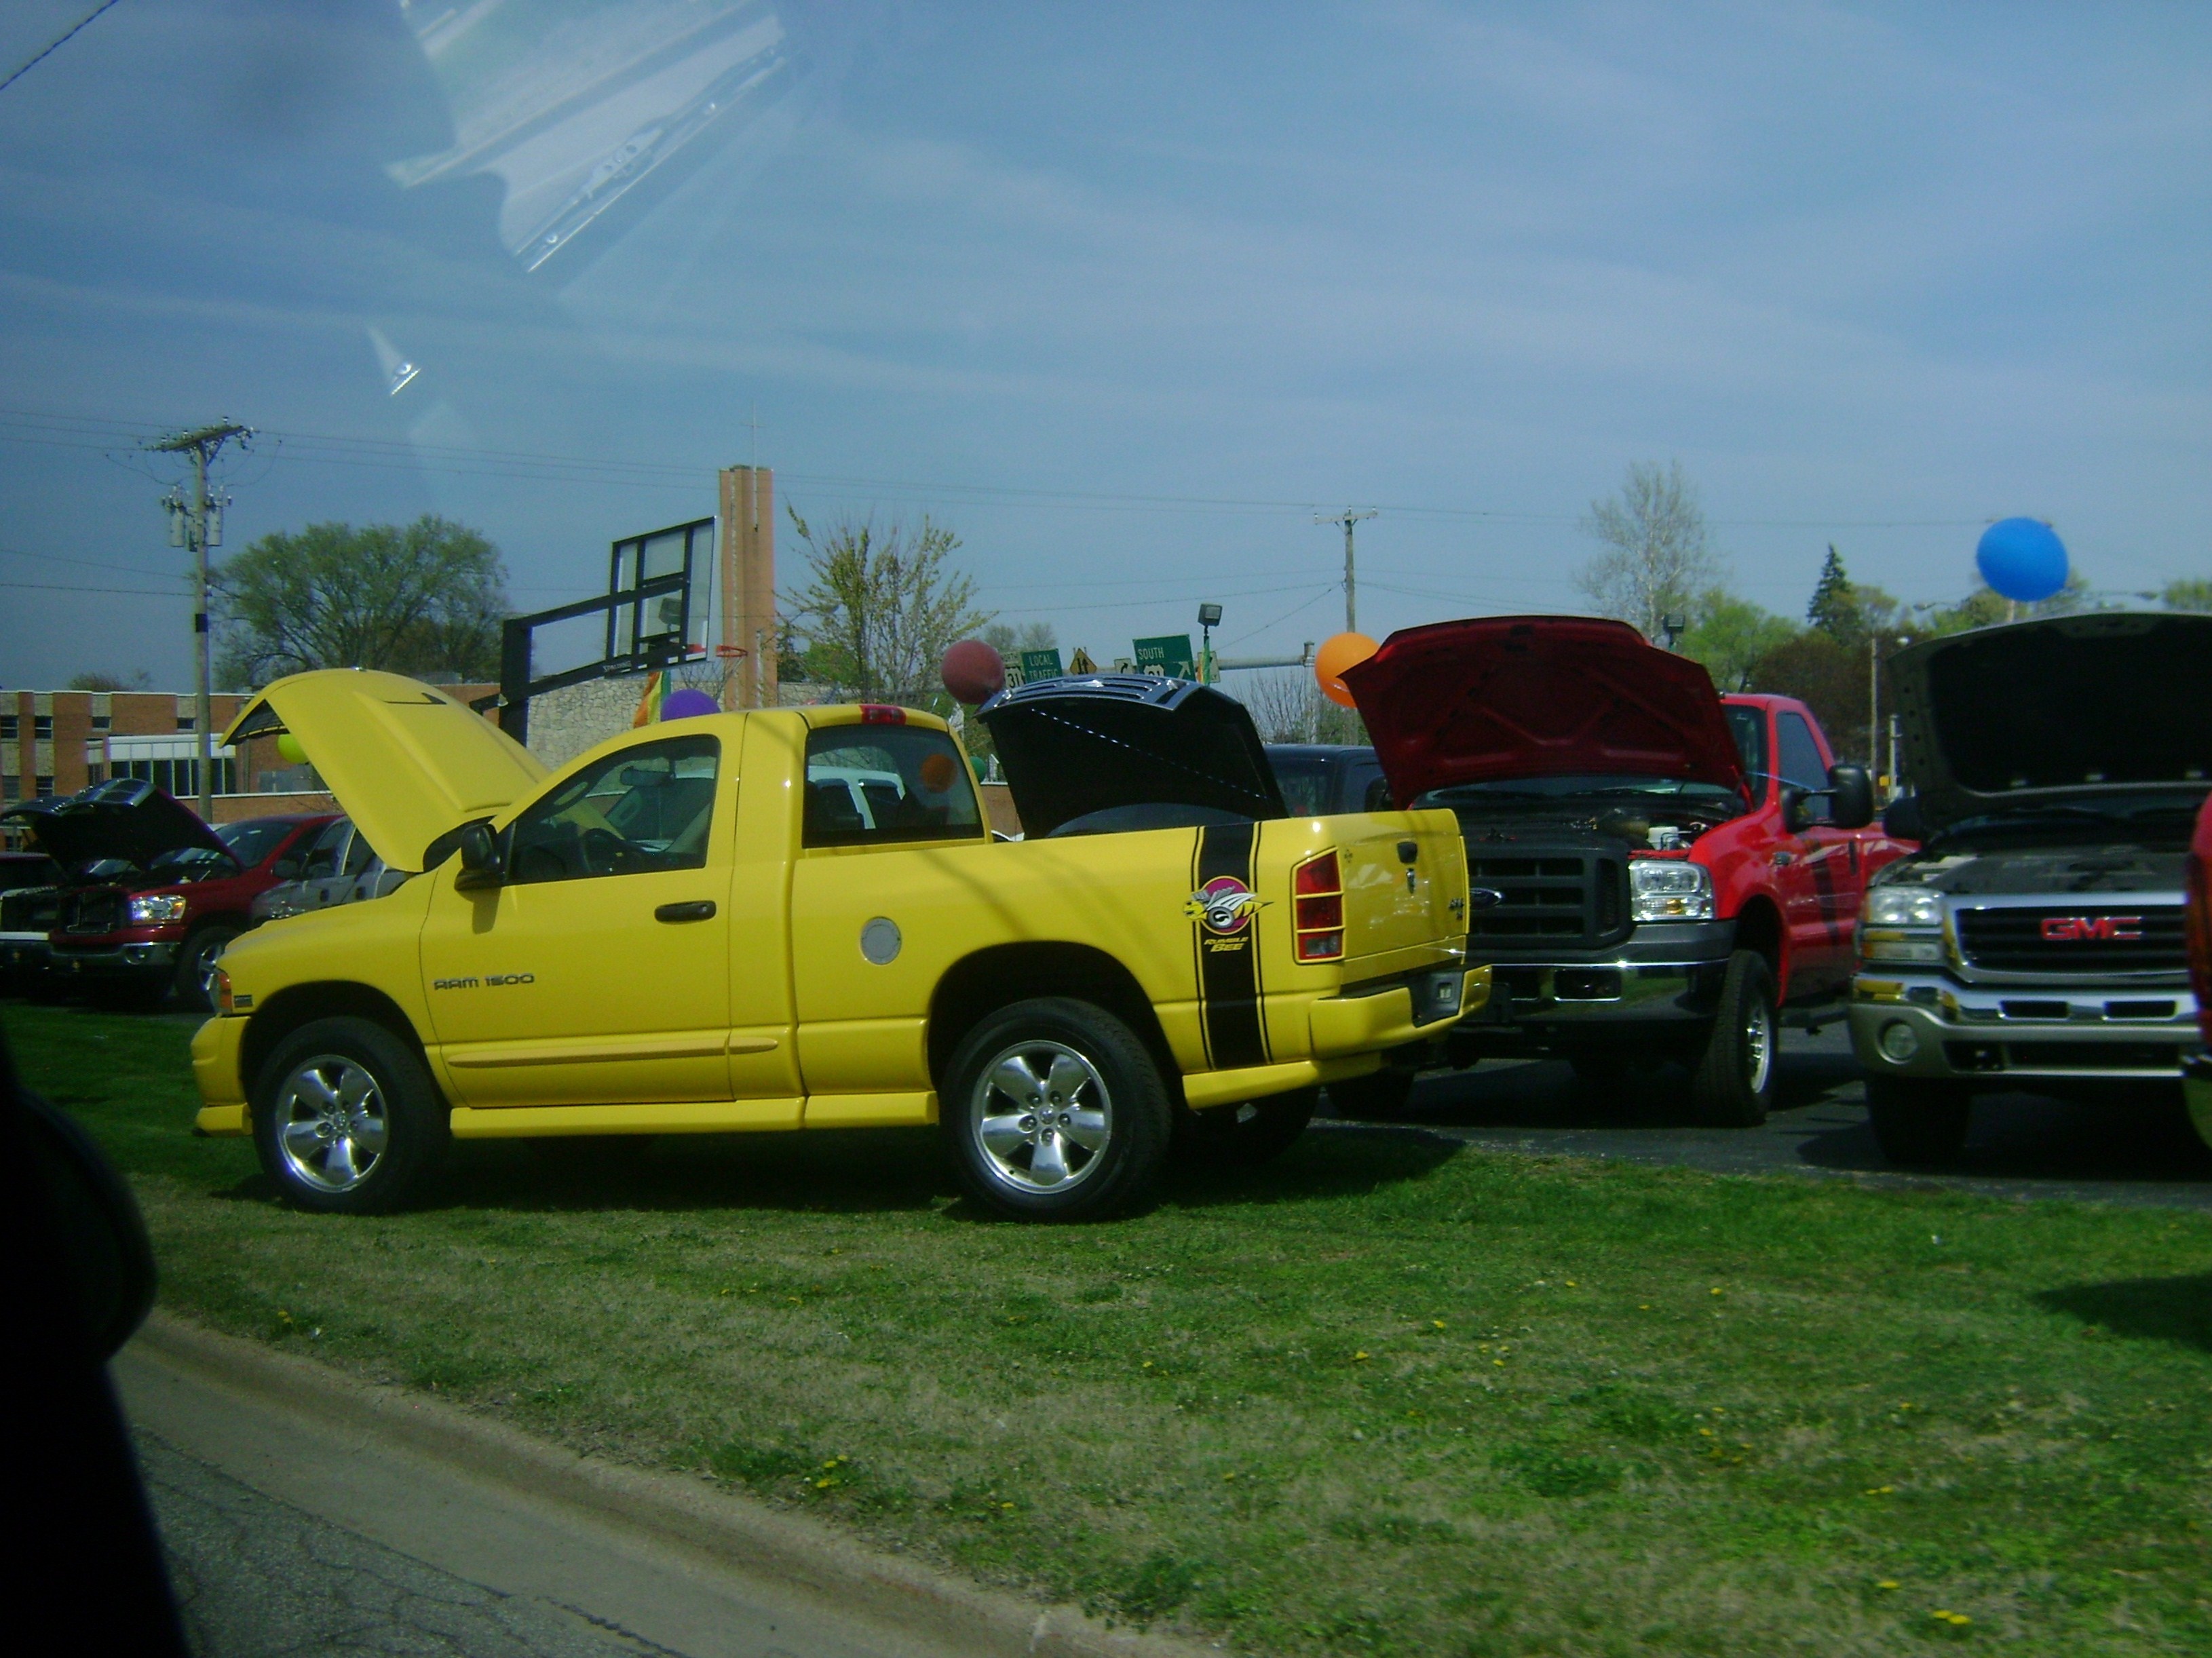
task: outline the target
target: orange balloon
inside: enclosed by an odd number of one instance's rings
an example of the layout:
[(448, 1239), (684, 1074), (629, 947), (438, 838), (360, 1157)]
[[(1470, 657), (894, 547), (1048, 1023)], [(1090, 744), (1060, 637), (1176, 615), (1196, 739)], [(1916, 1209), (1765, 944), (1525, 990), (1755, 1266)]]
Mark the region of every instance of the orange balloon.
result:
[(1356, 707), (1355, 700), (1341, 677), (1344, 671), (1372, 656), (1379, 647), (1376, 641), (1365, 635), (1347, 631), (1334, 636), (1321, 645), (1315, 657), (1314, 671), (1321, 690), (1329, 700), (1345, 708)]

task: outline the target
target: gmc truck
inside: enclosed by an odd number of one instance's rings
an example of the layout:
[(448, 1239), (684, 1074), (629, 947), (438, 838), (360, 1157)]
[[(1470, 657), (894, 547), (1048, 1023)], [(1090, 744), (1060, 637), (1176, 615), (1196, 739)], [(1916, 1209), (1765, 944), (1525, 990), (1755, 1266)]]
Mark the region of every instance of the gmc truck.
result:
[(1321, 1085), (1376, 1067), (1382, 1053), (1447, 1029), (1465, 1005), (1464, 864), (1448, 812), (1290, 818), (1243, 707), (1203, 685), (1124, 676), (1027, 685), (984, 708), (1030, 837), (994, 839), (966, 757), (940, 719), (893, 706), (822, 707), (699, 715), (626, 732), (550, 774), (524, 749), (441, 690), (386, 673), (337, 671), (290, 677), (258, 693), (224, 739), (290, 733), (385, 864), (415, 876), (384, 896), (270, 921), (234, 942), (215, 968), (218, 1009), (192, 1044), (204, 1133), (252, 1137), (264, 1169), (289, 1201), (319, 1212), (386, 1210), (417, 1196), (453, 1138), (655, 1135), (938, 1125), (965, 1185), (981, 1204), (1024, 1219), (1078, 1219), (1140, 1201), (1170, 1155), (1249, 1163), (1281, 1150), (1304, 1128)]
[(2118, 1081), (2171, 1085), (2203, 1044), (2185, 947), (2185, 865), (2193, 825), (2212, 780), (2212, 615), (2096, 613), (2000, 626), (1924, 642), (1892, 658), (1907, 771), (1917, 787), (1886, 814), (1893, 833), (1923, 842), (1918, 853), (1887, 868), (1865, 895), (1850, 1019), (1877, 1138), (1893, 1163), (1936, 1165), (1956, 1158), (1967, 1136), (1973, 1094), (1992, 1085), (2061, 1093)]
[[(1492, 995), (1453, 1030), (1443, 1056), (1453, 1064), (1524, 1054), (1565, 1057), (1591, 1083), (1611, 1086), (1635, 1065), (1676, 1058), (1690, 1067), (1692, 1102), (1704, 1121), (1739, 1127), (1762, 1121), (1773, 1095), (1779, 1024), (1843, 1015), (1859, 899), (1867, 877), (1906, 849), (1871, 824), (1871, 782), (1863, 768), (1836, 763), (1824, 732), (1802, 702), (1773, 695), (1719, 697), (1700, 664), (1651, 646), (1626, 623), (1577, 616), (1525, 616), (1454, 621), (1399, 632), (1346, 675), (1397, 805), (1449, 808), (1462, 829), (1469, 870), (1469, 961), (1492, 967)], [(1421, 1053), (1409, 1051), (1391, 1068), (1331, 1087), (1332, 1099), (1351, 1114), (1390, 1116), (1403, 1108)]]

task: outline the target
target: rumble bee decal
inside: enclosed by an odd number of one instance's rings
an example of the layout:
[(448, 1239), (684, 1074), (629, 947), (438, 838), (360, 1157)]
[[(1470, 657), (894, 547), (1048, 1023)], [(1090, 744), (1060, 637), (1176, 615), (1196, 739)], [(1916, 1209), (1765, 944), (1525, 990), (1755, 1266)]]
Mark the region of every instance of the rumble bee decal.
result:
[(1259, 940), (1263, 925), (1259, 914), (1267, 902), (1255, 894), (1259, 824), (1248, 823), (1205, 827), (1198, 835), (1191, 873), (1192, 890), (1184, 909), (1191, 922), (1203, 1035), (1208, 1064), (1212, 1068), (1254, 1066), (1267, 1063), (1272, 1057), (1261, 1014)]
[(1263, 902), (1236, 876), (1222, 875), (1211, 879), (1192, 894), (1185, 908), (1185, 914), (1199, 920), (1205, 931), (1219, 937), (1231, 937), (1243, 932)]

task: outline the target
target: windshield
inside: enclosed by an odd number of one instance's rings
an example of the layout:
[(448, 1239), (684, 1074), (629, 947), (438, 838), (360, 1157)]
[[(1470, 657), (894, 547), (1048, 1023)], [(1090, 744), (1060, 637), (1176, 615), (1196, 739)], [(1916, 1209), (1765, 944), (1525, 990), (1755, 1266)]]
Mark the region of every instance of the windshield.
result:
[(295, 824), (283, 821), (264, 819), (217, 825), (214, 832), (241, 866), (252, 869), (268, 857), (292, 833)]

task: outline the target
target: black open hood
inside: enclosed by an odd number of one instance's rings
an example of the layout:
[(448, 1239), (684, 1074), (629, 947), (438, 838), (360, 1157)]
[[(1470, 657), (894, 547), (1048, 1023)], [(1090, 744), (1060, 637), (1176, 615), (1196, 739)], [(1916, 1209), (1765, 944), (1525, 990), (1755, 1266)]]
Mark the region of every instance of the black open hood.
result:
[(992, 735), (1021, 821), (1030, 836), (1042, 837), (1078, 819), (1121, 807), (1168, 805), (1249, 820), (1285, 817), (1288, 812), (1249, 713), (1241, 702), (1196, 682), (1140, 675), (1106, 674), (1037, 682), (1002, 691), (979, 711)]
[(194, 812), (148, 781), (132, 779), (112, 779), (64, 799), (32, 801), (10, 808), (0, 817), (27, 825), (42, 850), (71, 869), (102, 859), (123, 859), (142, 869), (163, 853), (190, 847), (209, 849), (228, 858), (223, 843)]
[(2093, 612), (1985, 629), (1929, 641), (1900, 652), (1889, 661), (1905, 746), (1905, 771), (1915, 784), (1923, 826), (1929, 833), (1970, 817), (2035, 805), (2094, 803), (2099, 797), (2166, 788), (2203, 794), (2212, 786), (2212, 614)]

